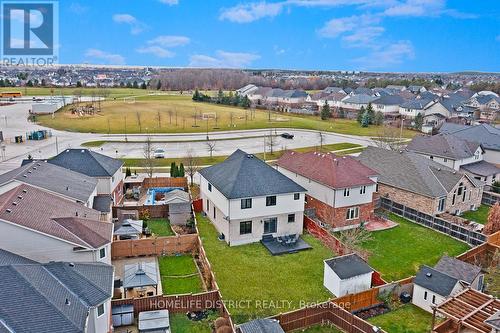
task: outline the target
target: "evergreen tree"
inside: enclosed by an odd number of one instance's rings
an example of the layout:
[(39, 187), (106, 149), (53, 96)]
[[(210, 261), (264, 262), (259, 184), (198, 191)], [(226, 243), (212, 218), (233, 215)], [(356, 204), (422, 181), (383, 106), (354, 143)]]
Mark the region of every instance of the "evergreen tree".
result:
[(373, 123), (376, 125), (382, 125), (384, 120), (384, 116), (382, 112), (381, 111), (377, 111), (375, 114), (375, 117)]
[(136, 81), (133, 82), (133, 87), (134, 89), (138, 89), (139, 87), (138, 82)]
[(198, 89), (195, 89), (195, 91), (192, 98), (193, 101), (200, 101), (200, 94)]
[(28, 80), (26, 84), (27, 87), (33, 87), (33, 83), (32, 80)]
[(414, 128), (420, 131), (422, 129), (423, 123), (423, 115), (420, 113), (418, 113), (414, 120)]
[(244, 108), (244, 109), (248, 109), (251, 105), (251, 103), (248, 97), (248, 96), (245, 95), (241, 100), (240, 102), (240, 106)]
[(127, 177), (131, 176), (131, 171), (129, 167), (126, 168), (125, 177)]
[(132, 86), (131, 82), (127, 82), (126, 85), (127, 88), (132, 88)]
[(224, 94), (222, 90), (223, 89), (219, 89), (217, 97), (217, 101), (215, 101), (219, 104), (223, 103), (224, 98)]
[(365, 112), (365, 108), (362, 106), (360, 110), (358, 112), (357, 117), (357, 121), (360, 125), (362, 122), (363, 116)]
[(339, 118), (343, 119), (344, 117), (345, 119), (345, 112), (343, 108), (341, 107), (340, 106), (338, 113)]
[(179, 168), (177, 176), (180, 177), (185, 177), (185, 171), (183, 163), (181, 161)]
[(162, 84), (161, 80), (158, 80), (156, 87), (157, 90), (160, 90), (162, 88)]
[(77, 81), (76, 86), (77, 88), (81, 88), (82, 86), (82, 85), (81, 81)]
[(328, 103), (325, 100), (325, 103), (322, 108), (321, 113), (321, 118), (322, 120), (326, 120), (330, 118), (331, 116), (331, 110)]
[(5, 87), (5, 82), (3, 78), (1, 79), (0, 80), (0, 87)]
[(363, 127), (368, 127), (370, 123), (370, 117), (367, 111), (365, 111), (362, 116), (361, 125)]
[(171, 163), (170, 171), (170, 175), (171, 177), (175, 177), (177, 176), (176, 167), (176, 163), (174, 162)]
[(147, 89), (147, 85), (144, 81), (141, 85), (141, 89)]
[(368, 118), (369, 124), (373, 124), (375, 119), (375, 113), (371, 103), (369, 103), (366, 109), (366, 111)]

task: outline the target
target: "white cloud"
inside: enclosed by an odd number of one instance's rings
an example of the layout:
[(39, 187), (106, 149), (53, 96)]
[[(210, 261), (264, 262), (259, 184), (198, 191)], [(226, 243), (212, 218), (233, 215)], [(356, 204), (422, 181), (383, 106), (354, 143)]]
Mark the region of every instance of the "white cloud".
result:
[(394, 5), (387, 8), (383, 14), (387, 16), (418, 17), (438, 17), (442, 15), (446, 15), (460, 19), (466, 19), (477, 18), (477, 15), (468, 13), (464, 13), (454, 9), (450, 9), (446, 8), (446, 0), (404, 0), (406, 1), (401, 1)]
[(219, 19), (239, 23), (247, 23), (251, 22), (267, 17), (274, 17), (280, 14), (282, 10), (284, 3), (268, 3), (264, 1), (256, 3), (242, 4), (229, 8), (222, 9)]
[(211, 56), (200, 54), (194, 55), (190, 57), (189, 67), (216, 68), (241, 68), (248, 67), (251, 63), (260, 58), (260, 56), (256, 54), (250, 53), (245, 53), (229, 52), (221, 50), (217, 51), (215, 56)]
[(143, 47), (136, 49), (137, 52), (143, 54), (151, 54), (156, 56), (160, 58), (171, 58), (175, 56), (175, 53), (162, 47), (158, 46), (149, 46), (147, 47)]
[[(362, 30), (380, 22), (380, 18), (378, 16), (366, 15), (355, 15), (350, 17), (336, 18), (332, 19), (329, 21), (318, 31), (321, 36), (329, 38), (335, 38), (345, 33), (349, 32)], [(376, 29), (372, 29), (371, 32), (374, 33)], [(351, 39), (356, 39), (356, 35)]]
[(182, 46), (186, 45), (190, 43), (190, 38), (184, 36), (162, 35), (148, 41), (147, 43), (151, 45), (159, 45), (163, 47), (173, 47)]
[(93, 58), (99, 60), (103, 60), (105, 63), (113, 65), (121, 65), (125, 64), (125, 58), (122, 56), (118, 54), (113, 54), (102, 50), (96, 49), (88, 49), (85, 54), (85, 57), (89, 58)]
[(179, 1), (177, 0), (158, 0), (162, 3), (165, 4), (170, 5), (170, 6), (179, 4)]
[(352, 47), (375, 47), (377, 43), (376, 38), (383, 34), (385, 28), (378, 26), (369, 26), (365, 27), (362, 27), (358, 29), (351, 34), (344, 36), (343, 39), (348, 45)]
[(113, 21), (120, 24), (125, 24), (129, 25), (131, 29), (131, 33), (135, 35), (140, 33), (145, 30), (146, 26), (145, 24), (138, 20), (133, 16), (125, 13), (126, 14), (117, 14), (113, 15)]
[(364, 69), (381, 69), (396, 65), (401, 63), (408, 59), (414, 59), (414, 49), (412, 43), (409, 41), (399, 41), (395, 43), (384, 47), (379, 48), (375, 50), (371, 53), (365, 56), (353, 60), (357, 63)]

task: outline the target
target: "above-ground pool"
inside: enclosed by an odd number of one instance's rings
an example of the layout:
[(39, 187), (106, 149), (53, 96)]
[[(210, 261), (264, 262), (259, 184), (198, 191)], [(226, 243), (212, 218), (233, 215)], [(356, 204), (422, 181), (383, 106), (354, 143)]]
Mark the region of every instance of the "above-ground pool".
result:
[(147, 191), (146, 196), (146, 200), (143, 205), (153, 205), (157, 204), (155, 199), (156, 193), (168, 193), (174, 190), (185, 190), (181, 187), (159, 187), (155, 188), (149, 188)]

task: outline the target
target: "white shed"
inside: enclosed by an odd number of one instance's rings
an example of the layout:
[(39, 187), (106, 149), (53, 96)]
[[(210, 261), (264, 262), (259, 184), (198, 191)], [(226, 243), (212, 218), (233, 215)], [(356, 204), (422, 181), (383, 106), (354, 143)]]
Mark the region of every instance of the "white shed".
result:
[(363, 259), (356, 254), (350, 254), (342, 256), (324, 260), (324, 286), (333, 294), (337, 297), (340, 297), (347, 294), (362, 292), (371, 288), (372, 274), (374, 271)]

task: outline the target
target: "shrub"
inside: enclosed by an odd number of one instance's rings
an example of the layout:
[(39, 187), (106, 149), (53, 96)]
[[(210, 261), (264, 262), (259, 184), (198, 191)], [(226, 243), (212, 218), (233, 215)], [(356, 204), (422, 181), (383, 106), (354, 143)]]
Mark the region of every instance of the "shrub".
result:
[(218, 330), (223, 327), (226, 326), (230, 326), (229, 320), (228, 319), (223, 317), (220, 317), (216, 319), (214, 323), (215, 329)]

